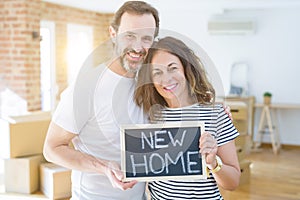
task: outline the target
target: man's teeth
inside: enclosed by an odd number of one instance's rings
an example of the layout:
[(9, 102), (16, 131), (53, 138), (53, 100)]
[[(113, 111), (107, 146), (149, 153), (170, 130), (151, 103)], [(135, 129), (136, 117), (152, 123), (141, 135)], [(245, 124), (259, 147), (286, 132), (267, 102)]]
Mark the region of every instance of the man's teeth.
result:
[(130, 56), (134, 58), (139, 58), (140, 56), (140, 54), (130, 53), (129, 54)]

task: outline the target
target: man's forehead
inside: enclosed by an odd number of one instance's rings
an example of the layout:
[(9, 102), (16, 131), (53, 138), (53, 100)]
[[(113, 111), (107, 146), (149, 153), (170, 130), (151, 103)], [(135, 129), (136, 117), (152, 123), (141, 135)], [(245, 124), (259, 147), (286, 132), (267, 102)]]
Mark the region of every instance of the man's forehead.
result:
[(155, 20), (152, 14), (144, 14), (140, 15), (127, 13), (124, 13), (121, 18), (119, 29), (119, 33), (129, 32), (129, 31), (137, 33), (149, 33), (154, 35), (155, 30), (156, 26)]
[(155, 30), (155, 28), (143, 28), (139, 29), (133, 29), (123, 30), (123, 32), (120, 31), (122, 30), (119, 30), (119, 35), (122, 34), (130, 34), (144, 36), (154, 36)]

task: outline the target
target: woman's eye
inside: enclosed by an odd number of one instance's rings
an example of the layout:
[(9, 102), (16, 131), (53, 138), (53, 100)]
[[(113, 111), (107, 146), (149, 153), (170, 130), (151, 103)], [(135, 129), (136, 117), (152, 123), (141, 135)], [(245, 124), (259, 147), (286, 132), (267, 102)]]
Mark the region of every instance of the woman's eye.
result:
[(159, 76), (161, 73), (162, 72), (156, 71), (152, 73), (152, 76), (155, 77)]
[(177, 66), (173, 66), (168, 69), (171, 71), (175, 71), (179, 68)]
[(153, 74), (154, 77), (159, 75), (159, 72), (156, 72), (154, 73)]

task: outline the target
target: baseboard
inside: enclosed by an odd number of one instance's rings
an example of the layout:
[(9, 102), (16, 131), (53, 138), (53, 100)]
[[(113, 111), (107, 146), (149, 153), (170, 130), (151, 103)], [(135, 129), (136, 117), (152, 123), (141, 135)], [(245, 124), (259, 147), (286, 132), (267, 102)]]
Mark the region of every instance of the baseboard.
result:
[[(295, 149), (300, 150), (300, 145), (285, 144), (281, 144), (281, 148), (286, 149)], [(272, 148), (272, 144), (270, 143), (263, 143), (262, 142), (261, 147)]]

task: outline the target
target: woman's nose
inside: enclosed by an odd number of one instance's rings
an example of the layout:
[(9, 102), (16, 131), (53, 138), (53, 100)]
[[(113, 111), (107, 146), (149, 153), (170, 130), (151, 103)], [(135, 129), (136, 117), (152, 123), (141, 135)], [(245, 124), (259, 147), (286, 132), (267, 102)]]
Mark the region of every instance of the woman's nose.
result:
[(161, 82), (164, 83), (169, 83), (172, 77), (170, 76), (172, 75), (167, 72), (164, 72), (161, 77)]

